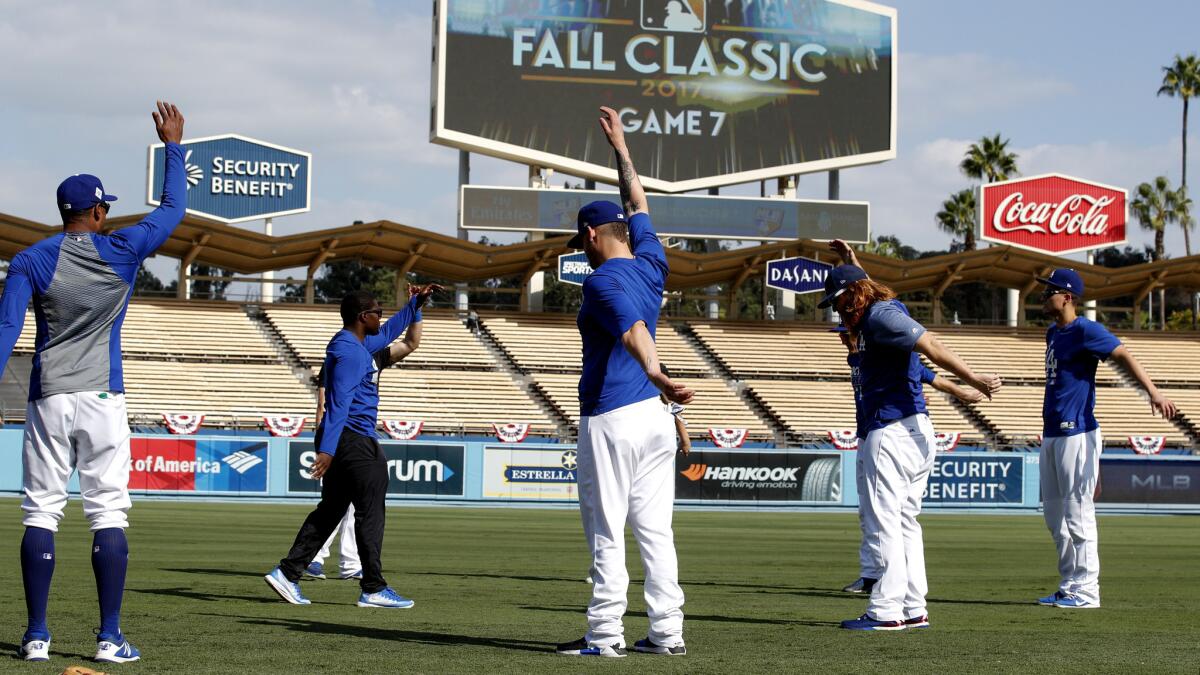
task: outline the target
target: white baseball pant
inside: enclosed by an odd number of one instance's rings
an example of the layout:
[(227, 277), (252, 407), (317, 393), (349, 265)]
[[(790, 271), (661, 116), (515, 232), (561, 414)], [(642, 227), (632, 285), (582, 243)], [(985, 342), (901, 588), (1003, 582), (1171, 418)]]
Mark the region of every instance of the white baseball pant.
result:
[(1098, 533), (1094, 501), (1099, 473), (1099, 461), (1103, 445), (1101, 431), (1097, 430), (1065, 437), (1044, 438), (1041, 446), (1040, 463), (1041, 492), (1045, 521), (1057, 548), (1060, 579), (1059, 592), (1078, 596), (1089, 603), (1100, 604), (1099, 579)]
[(72, 472), (78, 470), (84, 512), (94, 530), (128, 527), (127, 512), (131, 506), (128, 487), (131, 464), (130, 432), (124, 394), (92, 391), (48, 396), (28, 403), (23, 446), (24, 525), (57, 532), (68, 499), (67, 486)]
[(856, 453), (856, 481), (859, 498), (858, 512), (861, 532), (859, 553), (860, 563), (860, 577), (878, 580), (880, 572), (875, 564), (875, 557), (873, 553), (878, 547), (874, 532), (868, 530), (867, 523), (863, 517), (864, 505), (864, 500), (862, 496), (866, 490), (864, 471), (863, 463), (864, 463), (865, 442), (860, 438), (860, 448)]
[(354, 530), (355, 526), (354, 507), (351, 503), (338, 526), (326, 541), (312, 562), (323, 564), (325, 559), (329, 557), (334, 538), (340, 536), (339, 551), (340, 562), (339, 569), (341, 576), (347, 576), (361, 571), (362, 567), (358, 552)]
[(628, 605), (627, 594), (629, 578), (625, 563), (625, 526), (628, 521), (638, 544), (645, 572), (644, 596), (650, 624), (648, 637), (656, 644), (667, 646), (682, 645), (684, 595), (678, 581), (678, 568), (672, 528), (676, 440), (673, 418), (657, 397), (633, 404), (600, 415), (581, 417), (578, 463), (579, 500), (584, 532), (593, 556), (593, 596), (587, 611), (589, 629), (585, 637), (589, 643), (601, 646), (625, 644), (622, 619)]
[(923, 494), (937, 453), (933, 442), (933, 428), (927, 415), (919, 414), (903, 418), (868, 433), (863, 450), (864, 491), (860, 495), (863, 523), (870, 536), (865, 538), (879, 576), (870, 596), (867, 613), (877, 621), (905, 620), (925, 615), (927, 586), (925, 570), (922, 530), (916, 518), (920, 514)]

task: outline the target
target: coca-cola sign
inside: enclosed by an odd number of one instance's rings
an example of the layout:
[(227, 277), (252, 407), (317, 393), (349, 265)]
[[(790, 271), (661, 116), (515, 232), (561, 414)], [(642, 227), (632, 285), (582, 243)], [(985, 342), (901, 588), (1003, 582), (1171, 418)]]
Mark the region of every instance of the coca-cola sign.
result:
[(1063, 254), (1118, 245), (1126, 242), (1127, 194), (1126, 190), (1060, 174), (1048, 174), (984, 185), (980, 190), (979, 207), (979, 239), (1054, 254)]

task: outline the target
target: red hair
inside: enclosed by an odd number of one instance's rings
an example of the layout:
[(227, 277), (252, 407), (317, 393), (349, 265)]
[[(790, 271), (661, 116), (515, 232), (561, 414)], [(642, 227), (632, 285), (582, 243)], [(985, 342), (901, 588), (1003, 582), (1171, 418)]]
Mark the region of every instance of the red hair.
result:
[(868, 307), (876, 302), (891, 300), (897, 297), (893, 290), (881, 284), (870, 279), (863, 279), (851, 283), (846, 289), (842, 295), (848, 298), (844, 307), (839, 313), (846, 327), (853, 333), (858, 333), (859, 325)]

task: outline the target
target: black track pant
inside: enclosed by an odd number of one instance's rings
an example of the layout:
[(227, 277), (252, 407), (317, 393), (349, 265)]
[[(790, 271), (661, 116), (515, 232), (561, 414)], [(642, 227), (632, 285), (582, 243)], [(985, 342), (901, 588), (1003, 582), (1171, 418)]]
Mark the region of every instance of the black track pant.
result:
[(363, 578), (359, 585), (364, 593), (373, 593), (388, 587), (382, 573), (381, 556), (385, 519), (385, 499), (389, 482), (384, 454), (377, 440), (348, 430), (340, 436), (336, 454), (323, 480), (321, 501), (305, 520), (288, 555), (279, 562), (284, 575), (293, 582), (300, 581), (304, 570), (333, 532), (351, 504), (355, 506), (355, 534), (363, 568)]

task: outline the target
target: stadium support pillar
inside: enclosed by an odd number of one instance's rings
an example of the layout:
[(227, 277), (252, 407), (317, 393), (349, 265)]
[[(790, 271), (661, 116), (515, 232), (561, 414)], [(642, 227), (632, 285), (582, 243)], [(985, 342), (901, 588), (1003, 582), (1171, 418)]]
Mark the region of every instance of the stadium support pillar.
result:
[(729, 309), (727, 313), (727, 318), (731, 319), (735, 319), (739, 318), (740, 310), (738, 299), (738, 293), (740, 288), (747, 278), (753, 274), (758, 266), (762, 261), (762, 256), (759, 255), (750, 260), (743, 263), (743, 268), (730, 286), (729, 289)]
[(965, 264), (960, 262), (948, 269), (946, 274), (932, 290), (932, 323), (937, 324), (943, 323), (942, 304), (942, 297), (945, 291), (957, 280), (961, 278), (960, 273)]
[(1037, 287), (1040, 283), (1037, 279), (1047, 277), (1051, 272), (1053, 268), (1048, 267), (1044, 267), (1027, 282), (1025, 286), (1019, 289), (1021, 308), (1018, 315), (1018, 326), (1026, 326), (1028, 322), (1026, 316), (1025, 305), (1026, 299)]
[[(1092, 321), (1095, 321), (1097, 316), (1097, 303), (1094, 299), (1085, 302), (1085, 314), (1086, 318)], [(1090, 265), (1095, 265), (1095, 251), (1090, 249), (1087, 253), (1087, 263)]]
[(832, 201), (840, 200), (840, 171), (835, 169), (828, 172), (828, 199)]
[(210, 239), (210, 233), (204, 233), (198, 239), (194, 240), (189, 250), (180, 261), (177, 286), (177, 299), (190, 299), (189, 270), (203, 248)]
[[(273, 303), (275, 294), (274, 270), (267, 270), (262, 273), (261, 294), (261, 302), (266, 303)], [(273, 218), (266, 218), (264, 221), (264, 234), (271, 237), (273, 229)]]
[(782, 198), (789, 199), (795, 199), (796, 195), (797, 181), (795, 176), (785, 176), (777, 179), (777, 195)]
[[(543, 312), (544, 280), (545, 274), (542, 270), (555, 250), (549, 249), (539, 252), (534, 261), (526, 271), (522, 280), (522, 292), (520, 304), (520, 312)], [(530, 241), (544, 240), (544, 233), (530, 233)]]
[(1018, 318), (1022, 312), (1023, 308), (1021, 305), (1023, 301), (1019, 289), (1007, 288), (1007, 326), (1014, 327), (1018, 325)]
[[(1141, 303), (1157, 288), (1162, 285), (1161, 281), (1168, 271), (1161, 270), (1155, 273), (1148, 282), (1142, 286), (1134, 297), (1133, 305), (1134, 309), (1134, 328), (1140, 330), (1142, 325), (1142, 310)], [(1153, 328), (1153, 311), (1151, 308), (1151, 323)]]
[(779, 291), (779, 305), (775, 314), (779, 320), (796, 320), (796, 294), (788, 291)]
[(596, 181), (593, 179), (585, 179), (584, 184), (584, 189), (589, 190), (596, 190)]
[[(462, 192), (461, 187), (470, 183), (470, 153), (461, 149), (459, 153), (458, 180), (458, 197), (459, 201), (458, 206), (459, 225), (458, 238), (463, 241), (469, 241), (469, 232), (463, 219), (461, 198)], [(468, 312), (469, 298), (466, 283), (455, 283), (455, 310), (461, 312)]]
[(305, 304), (313, 304), (315, 300), (314, 278), (315, 274), (328, 258), (334, 255), (332, 250), (338, 245), (339, 240), (335, 238), (323, 244), (319, 252), (310, 262), (307, 269), (305, 288)]
[(421, 256), (429, 245), (423, 242), (414, 246), (410, 251), (401, 266), (397, 268), (395, 283), (395, 301), (397, 306), (401, 306), (406, 302), (408, 297), (407, 292), (408, 286), (407, 279), (407, 275), (419, 260)]

